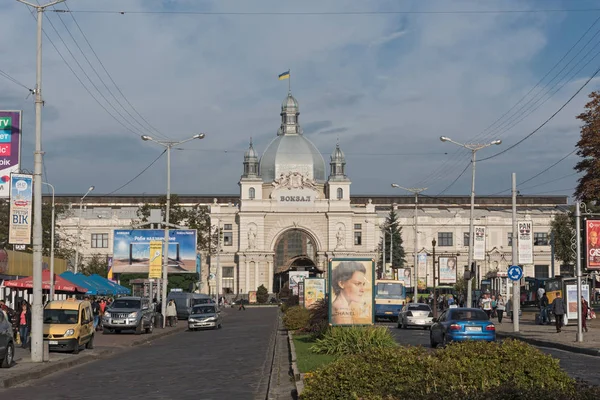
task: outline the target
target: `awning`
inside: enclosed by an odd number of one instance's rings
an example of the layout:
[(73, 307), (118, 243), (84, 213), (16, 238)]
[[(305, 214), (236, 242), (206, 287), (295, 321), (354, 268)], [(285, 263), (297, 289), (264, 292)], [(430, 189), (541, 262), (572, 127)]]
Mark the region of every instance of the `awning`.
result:
[[(54, 274), (54, 288), (56, 292), (85, 293), (89, 290), (87, 287), (80, 286), (58, 275)], [(33, 276), (28, 277), (16, 280), (5, 281), (4, 285), (6, 287), (22, 289), (33, 289)], [(44, 270), (42, 273), (42, 290), (50, 290), (50, 285), (51, 281), (50, 276), (50, 271)]]
[(95, 281), (100, 283), (100, 282), (109, 287), (113, 290), (113, 294), (126, 295), (131, 294), (131, 290), (128, 288), (118, 284), (108, 279), (96, 274), (94, 274), (89, 277)]
[(110, 293), (105, 288), (99, 285), (88, 277), (80, 273), (76, 274), (70, 271), (66, 271), (61, 274), (61, 277), (88, 289), (86, 294), (95, 296), (98, 295), (106, 295)]
[(119, 294), (119, 291), (114, 287), (108, 284), (108, 280), (107, 280), (96, 274), (94, 274), (85, 277), (88, 279), (92, 282), (100, 287), (109, 294), (111, 295), (115, 295)]

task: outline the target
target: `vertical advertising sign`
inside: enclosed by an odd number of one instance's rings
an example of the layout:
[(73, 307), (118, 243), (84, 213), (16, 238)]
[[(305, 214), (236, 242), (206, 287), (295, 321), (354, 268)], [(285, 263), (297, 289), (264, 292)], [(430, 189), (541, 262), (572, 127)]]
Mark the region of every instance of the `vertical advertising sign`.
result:
[(305, 301), (304, 297), (305, 289), (304, 282), (303, 280), (299, 282), (298, 283), (298, 290), (299, 304), (301, 307), (305, 307)]
[(425, 290), (427, 286), (427, 254), (425, 253), (421, 253), (419, 254), (418, 255), (418, 290)]
[[(566, 285), (566, 298), (565, 300), (567, 304), (567, 319), (577, 319), (577, 302), (581, 300), (577, 296), (577, 285)], [(582, 295), (589, 305), (589, 284), (582, 284)], [(582, 316), (582, 318), (586, 318), (588, 316)]]
[(532, 221), (518, 221), (518, 263), (523, 265), (524, 264), (533, 264), (533, 242)]
[(439, 275), (439, 284), (456, 284), (457, 267), (457, 261), (456, 257), (438, 257)]
[(10, 194), (10, 177), (11, 173), (18, 173), (20, 169), (21, 132), (21, 111), (0, 111), (0, 198), (8, 198)]
[(486, 228), (482, 226), (475, 226), (474, 229), (475, 236), (474, 243), (474, 260), (485, 260), (485, 240)]
[(586, 265), (585, 266), (589, 269), (600, 269), (600, 243), (599, 239), (600, 227), (600, 220), (586, 220), (586, 227), (585, 225), (586, 232), (585, 255), (586, 253), (585, 261)]
[(311, 308), (316, 302), (321, 300), (325, 298), (325, 278), (304, 278), (304, 306), (307, 308)]
[(149, 246), (149, 279), (160, 279), (162, 275), (162, 253), (163, 241), (150, 241)]
[(109, 279), (111, 281), (115, 282), (113, 275), (113, 269), (112, 271), (113, 263), (113, 257), (111, 256), (107, 256), (107, 279)]
[(411, 288), (412, 286), (411, 273), (411, 269), (409, 268), (401, 268), (397, 270), (398, 272), (398, 280), (401, 281), (406, 288)]
[(11, 174), (10, 179), (10, 211), (9, 234), (9, 244), (24, 244), (26, 245), (31, 243), (32, 203), (32, 186), (33, 176), (24, 174)]
[(375, 262), (371, 259), (343, 259), (330, 259), (329, 266), (328, 292), (329, 296), (329, 321), (332, 326), (351, 325), (374, 325), (374, 296)]

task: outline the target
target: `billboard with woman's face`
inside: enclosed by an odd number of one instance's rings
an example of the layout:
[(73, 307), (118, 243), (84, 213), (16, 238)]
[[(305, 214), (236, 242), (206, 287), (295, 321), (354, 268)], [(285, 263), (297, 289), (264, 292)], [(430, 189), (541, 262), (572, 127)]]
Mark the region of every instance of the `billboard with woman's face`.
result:
[(329, 266), (329, 277), (328, 282), (329, 304), (330, 313), (329, 318), (330, 325), (370, 325), (374, 323), (374, 268), (374, 259), (330, 259)]

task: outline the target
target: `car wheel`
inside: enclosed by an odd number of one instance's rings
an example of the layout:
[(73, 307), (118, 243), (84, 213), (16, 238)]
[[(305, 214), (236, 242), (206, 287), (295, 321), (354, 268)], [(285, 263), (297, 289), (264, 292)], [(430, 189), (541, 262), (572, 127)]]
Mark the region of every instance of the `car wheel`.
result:
[(80, 346), (79, 337), (76, 341), (75, 346), (72, 353), (74, 354), (78, 354), (80, 349)]
[(430, 332), (430, 344), (431, 348), (435, 348), (437, 347), (437, 343), (434, 341), (433, 336)]
[(92, 335), (89, 340), (86, 344), (86, 349), (91, 350), (94, 348), (94, 335)]
[(142, 333), (143, 327), (143, 320), (140, 320), (139, 324), (136, 327), (135, 331), (135, 335), (140, 335)]
[(3, 368), (10, 368), (12, 365), (14, 357), (14, 345), (12, 342), (8, 344), (4, 358), (2, 361), (1, 366)]
[(106, 335), (111, 333), (111, 330), (107, 328), (103, 328), (102, 332), (105, 336)]
[(449, 343), (449, 342), (446, 335), (443, 336), (443, 341), (442, 343), (443, 347), (447, 347)]
[(145, 333), (147, 334), (151, 334), (153, 331), (153, 327), (155, 323), (154, 318), (153, 319), (152, 317), (151, 322), (148, 328), (146, 328)]

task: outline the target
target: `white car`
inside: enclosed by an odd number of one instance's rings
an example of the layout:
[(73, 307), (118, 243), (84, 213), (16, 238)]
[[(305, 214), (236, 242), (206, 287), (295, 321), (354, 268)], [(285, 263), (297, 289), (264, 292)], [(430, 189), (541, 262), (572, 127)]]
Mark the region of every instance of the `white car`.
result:
[(433, 313), (431, 308), (428, 304), (418, 303), (410, 303), (403, 307), (398, 317), (398, 328), (406, 328), (410, 326), (416, 326), (421, 327), (424, 329), (429, 329), (433, 323)]

